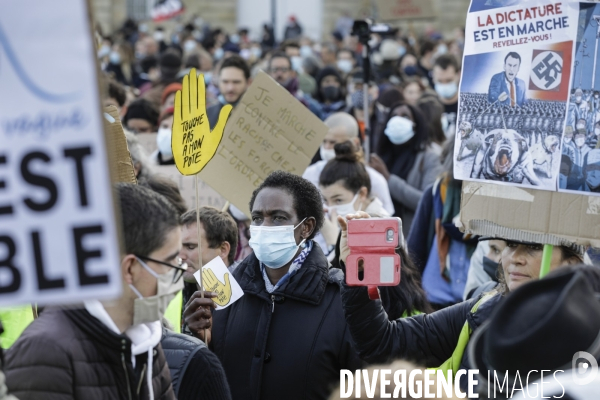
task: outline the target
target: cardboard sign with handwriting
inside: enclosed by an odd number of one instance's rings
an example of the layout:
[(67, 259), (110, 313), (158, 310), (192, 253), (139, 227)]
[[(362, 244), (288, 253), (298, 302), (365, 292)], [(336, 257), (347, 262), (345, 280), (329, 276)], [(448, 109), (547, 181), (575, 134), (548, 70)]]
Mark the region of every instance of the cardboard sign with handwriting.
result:
[(215, 155), (200, 173), (200, 178), (243, 212), (249, 215), (248, 203), (252, 193), (272, 171), (282, 170), (298, 175), (302, 175), (321, 143), (328, 130), (325, 124), (305, 106), (269, 76), (261, 70), (232, 113), (225, 127), (223, 137)]

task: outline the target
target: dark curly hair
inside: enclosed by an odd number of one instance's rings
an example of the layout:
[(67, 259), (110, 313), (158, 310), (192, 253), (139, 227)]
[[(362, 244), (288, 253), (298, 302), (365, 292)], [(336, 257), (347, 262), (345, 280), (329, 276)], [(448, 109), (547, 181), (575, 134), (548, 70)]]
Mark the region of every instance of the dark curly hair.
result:
[(256, 198), (260, 191), (266, 188), (276, 188), (281, 189), (291, 194), (294, 200), (294, 208), (299, 220), (307, 218), (312, 217), (316, 220), (315, 228), (311, 234), (307, 239), (312, 239), (321, 228), (324, 220), (323, 207), (323, 203), (321, 195), (317, 188), (309, 181), (299, 176), (283, 171), (273, 171), (253, 193), (249, 203), (250, 210), (252, 210)]

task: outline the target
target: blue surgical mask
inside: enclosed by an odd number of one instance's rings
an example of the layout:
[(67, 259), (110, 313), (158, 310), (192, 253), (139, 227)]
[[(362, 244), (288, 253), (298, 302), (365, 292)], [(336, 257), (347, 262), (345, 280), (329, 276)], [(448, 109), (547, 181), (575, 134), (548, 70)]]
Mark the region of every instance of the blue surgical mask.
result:
[(121, 57), (119, 53), (115, 51), (112, 51), (109, 56), (109, 59), (112, 64), (119, 65), (121, 62)]
[(398, 51), (400, 57), (404, 56), (405, 55), (407, 51), (405, 47), (403, 46), (399, 46)]
[(409, 141), (414, 135), (413, 122), (407, 118), (398, 116), (393, 116), (387, 124), (384, 132), (391, 142), (396, 145), (400, 145), (405, 143)]
[(297, 246), (294, 234), (295, 229), (304, 222), (306, 218), (296, 226), (291, 225), (279, 226), (264, 226), (250, 225), (250, 231), (251, 237), (249, 241), (249, 245), (253, 250), (258, 260), (271, 269), (278, 269), (282, 267), (292, 260), (297, 252), (299, 247), (304, 245), (305, 239)]
[(203, 73), (205, 84), (206, 85), (210, 84), (212, 80), (212, 72), (210, 71)]
[(298, 56), (294, 56), (289, 60), (291, 60), (292, 68), (297, 72), (301, 72), (302, 68), (302, 58)]
[(223, 48), (219, 48), (215, 50), (214, 55), (215, 60), (217, 60), (217, 61), (223, 58), (224, 54), (224, 52)]
[(449, 99), (453, 98), (456, 94), (458, 90), (458, 86), (456, 82), (452, 82), (443, 84), (439, 83), (435, 83), (435, 89), (439, 96), (445, 99)]

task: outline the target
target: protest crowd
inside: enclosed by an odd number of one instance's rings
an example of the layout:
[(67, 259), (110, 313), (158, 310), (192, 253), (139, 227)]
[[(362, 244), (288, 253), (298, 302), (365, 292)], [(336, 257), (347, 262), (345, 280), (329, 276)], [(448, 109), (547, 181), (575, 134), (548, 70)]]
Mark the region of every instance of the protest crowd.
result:
[[(529, 145), (557, 146), (565, 113), (567, 124), (560, 173), (570, 186), (597, 192), (584, 172), (600, 161), (597, 139), (600, 123), (591, 116), (600, 106), (598, 91), (573, 89), (574, 103), (539, 103), (533, 100), (515, 110), (488, 101), (487, 95), (468, 93), (462, 98), (459, 121), (459, 93), (466, 28), (460, 27), (445, 36), (433, 29), (417, 33), (403, 25), (369, 36), (370, 57), (363, 58), (364, 45), (352, 31), (352, 18), (341, 16), (334, 31), (321, 41), (310, 40), (298, 19), (290, 15), (284, 37), (275, 39), (272, 27), (265, 23), (259, 42), (243, 27), (232, 33), (183, 13), (174, 29), (127, 20), (115, 33), (94, 29), (103, 106), (115, 106), (123, 127), (137, 183), (115, 183), (113, 187), (121, 232), (120, 274), (123, 294), (111, 301), (89, 300), (75, 306), (34, 304), (0, 308), (3, 378), (0, 399), (182, 399), (346, 399), (343, 370), (391, 370), (390, 380), (375, 377), (376, 393), (370, 396), (367, 385), (352, 394), (357, 398), (383, 398), (394, 389), (394, 371), (418, 371), (419, 376), (406, 385), (422, 387), (428, 367), (454, 378), (456, 370), (480, 370), (476, 391), (485, 399), (493, 383), (487, 371), (506, 371), (508, 385), (490, 398), (512, 398), (516, 374), (523, 378), (521, 394), (560, 369), (558, 389), (549, 387), (543, 395), (574, 399), (592, 399), (600, 397), (600, 378), (581, 388), (570, 380), (573, 354), (585, 351), (600, 360), (600, 269), (595, 249), (572, 241), (555, 245), (550, 259), (543, 261), (545, 243), (469, 234), (459, 227), (463, 181), (454, 177), (454, 160), (476, 155), (456, 140), (474, 129), (491, 130), (506, 116), (507, 128), (519, 130)], [(204, 119), (213, 131), (229, 108), (246, 107), (241, 98), (263, 71), (327, 127), (325, 135), (304, 171), (271, 171), (242, 202), (248, 204), (249, 214), (227, 201), (225, 207), (197, 206), (181, 192), (179, 183), (160, 172), (176, 164), (172, 139), (179, 117), (180, 93), (188, 89), (188, 75), (195, 73), (205, 84), (206, 108)], [(350, 224), (367, 218), (400, 218), (396, 251), (401, 266), (399, 284), (378, 286), (378, 300), (371, 300), (371, 288), (346, 283), (347, 261), (352, 252)], [(225, 281), (203, 273), (201, 268), (217, 259), (227, 268)], [(244, 294), (224, 308), (219, 293), (231, 293), (234, 280)], [(459, 387), (444, 398), (450, 399), (468, 391), (467, 373), (452, 385)], [(543, 262), (550, 268), (546, 277), (540, 279)], [(369, 265), (359, 265), (359, 280)], [(198, 270), (204, 280), (204, 291), (199, 285)], [(249, 132), (235, 132), (250, 141)]]

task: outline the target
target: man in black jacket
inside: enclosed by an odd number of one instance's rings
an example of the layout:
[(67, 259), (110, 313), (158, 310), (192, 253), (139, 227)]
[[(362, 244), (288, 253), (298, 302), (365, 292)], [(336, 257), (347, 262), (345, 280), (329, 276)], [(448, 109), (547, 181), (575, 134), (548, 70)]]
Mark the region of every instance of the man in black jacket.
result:
[[(320, 192), (309, 181), (289, 173), (278, 171), (268, 176), (261, 186), (254, 191), (250, 204), (252, 219), (250, 245), (254, 251), (236, 269), (233, 275), (244, 291), (244, 296), (226, 309), (214, 312), (211, 345), (223, 364), (230, 385), (233, 398), (270, 400), (327, 399), (334, 386), (339, 385), (340, 369), (357, 369), (362, 365), (355, 352), (343, 314), (338, 284), (342, 277), (339, 269), (329, 269), (329, 264), (319, 247), (311, 240), (324, 221)], [(184, 315), (193, 332), (205, 327), (208, 321), (205, 306), (210, 305), (210, 299), (201, 299), (198, 291), (188, 303)]]
[(224, 59), (219, 70), (218, 81), (219, 94), (218, 99), (219, 103), (212, 106), (207, 109), (207, 117), (212, 131), (218, 120), (220, 112), (223, 106), (229, 104), (235, 107), (247, 89), (250, 84), (250, 70), (248, 65), (244, 59), (236, 54)]
[(86, 301), (82, 307), (47, 307), (37, 320), (33, 321), (6, 354), (6, 376), (9, 391), (21, 400), (47, 399), (74, 400), (119, 399), (140, 400), (175, 400), (168, 368), (160, 343), (162, 332), (160, 320), (168, 303), (181, 288), (181, 277), (186, 268), (178, 257), (181, 246), (181, 231), (177, 211), (164, 197), (142, 186), (130, 184), (116, 184), (123, 224), (124, 250), (119, 267), (123, 280), (123, 293), (120, 298), (102, 303), (97, 300)]

